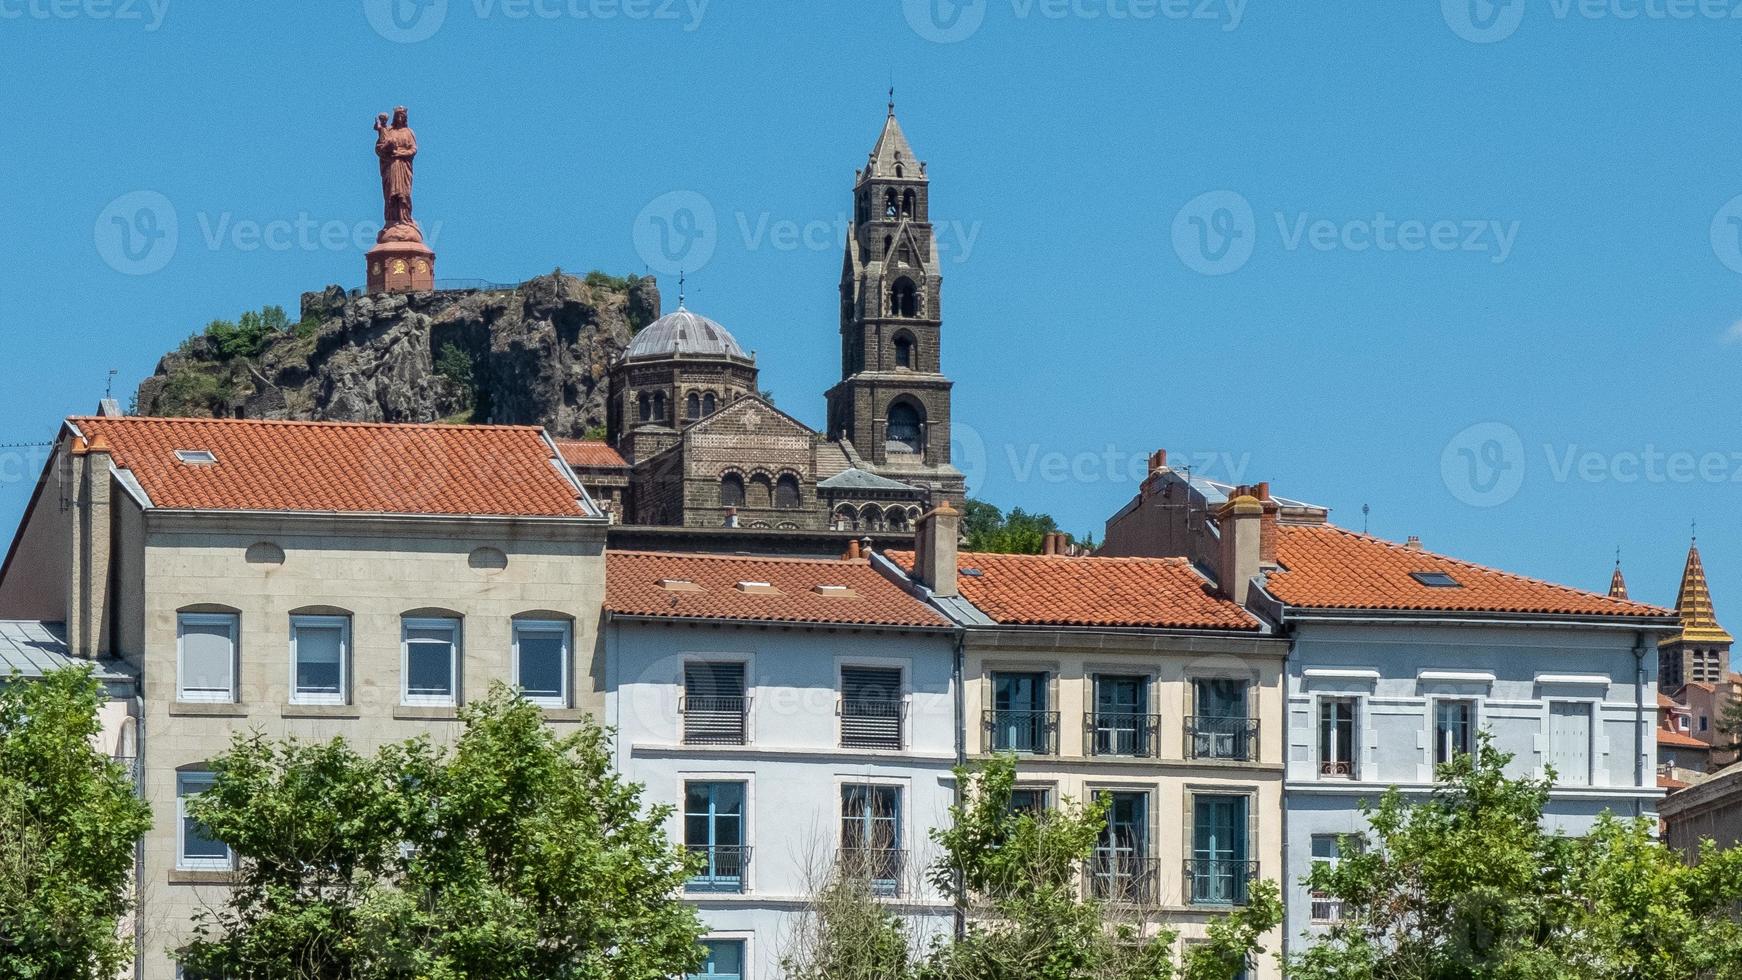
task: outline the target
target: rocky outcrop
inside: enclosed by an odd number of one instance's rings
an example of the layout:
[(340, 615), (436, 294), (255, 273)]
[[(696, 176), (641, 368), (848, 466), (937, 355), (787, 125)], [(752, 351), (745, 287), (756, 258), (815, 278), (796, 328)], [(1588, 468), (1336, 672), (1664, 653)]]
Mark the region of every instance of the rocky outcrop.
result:
[(559, 437), (577, 437), (604, 427), (608, 367), (639, 328), (659, 316), (660, 296), (653, 278), (621, 280), (595, 273), (583, 279), (557, 272), (509, 288), (448, 290), (407, 294), (354, 295), (337, 286), (302, 296), (302, 322), (269, 337), (256, 356), (222, 355), (210, 338), (198, 335), (161, 361), (155, 374), (139, 388), (138, 412), (147, 415), (212, 415), (254, 418), (407, 422), (464, 421), (542, 425)]

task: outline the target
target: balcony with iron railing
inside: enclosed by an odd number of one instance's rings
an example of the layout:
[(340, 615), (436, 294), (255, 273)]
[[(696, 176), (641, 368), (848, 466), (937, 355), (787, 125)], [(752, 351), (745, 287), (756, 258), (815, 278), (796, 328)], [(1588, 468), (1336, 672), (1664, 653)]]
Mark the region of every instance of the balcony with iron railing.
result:
[(1099, 849), (1094, 852), (1086, 870), (1090, 896), (1096, 900), (1138, 905), (1152, 905), (1158, 903), (1160, 891), (1160, 860), (1131, 851), (1112, 849)]
[(679, 709), (683, 717), (683, 743), (693, 745), (744, 745), (747, 741), (748, 698), (740, 696), (687, 695), (680, 699)]
[(691, 893), (740, 894), (744, 892), (750, 855), (750, 847), (738, 845), (704, 845), (687, 845), (686, 851), (700, 859), (703, 867), (686, 883), (685, 890)]
[(991, 751), (1036, 755), (1053, 755), (1057, 753), (1057, 737), (1060, 715), (1056, 712), (1028, 710), (1002, 710), (994, 709), (983, 712), (986, 743)]
[(837, 856), (837, 869), (844, 878), (863, 880), (868, 883), (873, 894), (883, 897), (900, 897), (903, 893), (907, 851), (899, 849), (847, 847), (840, 850)]
[(1156, 734), (1160, 726), (1160, 716), (1140, 713), (1095, 712), (1085, 720), (1085, 747), (1089, 755), (1105, 757), (1122, 757), (1149, 758), (1157, 755), (1158, 741)]
[(1185, 748), (1188, 759), (1250, 762), (1257, 760), (1259, 723), (1257, 719), (1237, 716), (1214, 716), (1194, 715), (1185, 717)]
[(842, 700), (839, 706), (841, 743), (842, 747), (899, 750), (904, 746), (905, 703), (897, 699), (852, 698)]
[(1336, 923), (1341, 921), (1343, 917), (1343, 901), (1320, 891), (1313, 891), (1310, 896), (1310, 912), (1311, 920), (1316, 923)]
[(1184, 861), (1185, 894), (1190, 905), (1227, 906), (1245, 906), (1248, 901), (1250, 885), (1257, 875), (1257, 862), (1240, 860), (1201, 859)]

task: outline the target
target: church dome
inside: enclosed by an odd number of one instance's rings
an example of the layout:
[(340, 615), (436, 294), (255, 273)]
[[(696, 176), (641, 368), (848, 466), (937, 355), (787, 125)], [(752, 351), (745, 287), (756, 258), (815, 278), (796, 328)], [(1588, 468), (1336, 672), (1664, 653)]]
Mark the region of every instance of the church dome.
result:
[(717, 322), (689, 311), (681, 306), (677, 311), (662, 317), (638, 332), (625, 352), (626, 359), (639, 359), (678, 356), (707, 356), (749, 359), (730, 332)]

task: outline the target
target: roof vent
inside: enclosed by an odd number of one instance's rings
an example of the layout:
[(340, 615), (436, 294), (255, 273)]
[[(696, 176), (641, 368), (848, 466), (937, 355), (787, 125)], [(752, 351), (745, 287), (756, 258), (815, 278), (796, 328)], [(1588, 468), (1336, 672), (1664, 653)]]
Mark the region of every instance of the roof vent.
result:
[(214, 453), (209, 450), (175, 450), (174, 454), (179, 462), (186, 465), (214, 465), (217, 461)]
[(700, 592), (704, 590), (692, 580), (672, 578), (662, 578), (656, 583), (659, 587), (667, 591), (676, 592)]
[(783, 594), (769, 582), (755, 581), (739, 581), (736, 586), (738, 590), (746, 594), (765, 595), (779, 595)]
[(1461, 588), (1462, 584), (1448, 573), (1441, 571), (1420, 571), (1410, 573), (1412, 577), (1422, 585), (1433, 588)]
[(849, 586), (841, 585), (820, 584), (814, 587), (812, 591), (821, 596), (839, 598), (857, 598), (857, 592)]
[(965, 567), (960, 569), (960, 575), (973, 578), (979, 578), (983, 576), (983, 571), (978, 568)]

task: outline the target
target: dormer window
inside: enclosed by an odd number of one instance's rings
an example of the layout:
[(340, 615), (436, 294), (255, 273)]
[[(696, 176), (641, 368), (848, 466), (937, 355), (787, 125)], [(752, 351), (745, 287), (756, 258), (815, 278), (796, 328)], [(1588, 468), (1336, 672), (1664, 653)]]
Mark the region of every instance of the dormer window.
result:
[(1432, 588), (1461, 588), (1462, 584), (1448, 573), (1441, 571), (1423, 571), (1410, 573), (1413, 578), (1422, 585)]
[(174, 455), (181, 464), (194, 466), (213, 465), (217, 462), (214, 451), (206, 450), (175, 450)]
[(736, 588), (742, 593), (757, 595), (782, 595), (779, 589), (768, 582), (762, 581), (742, 581), (737, 583)]

